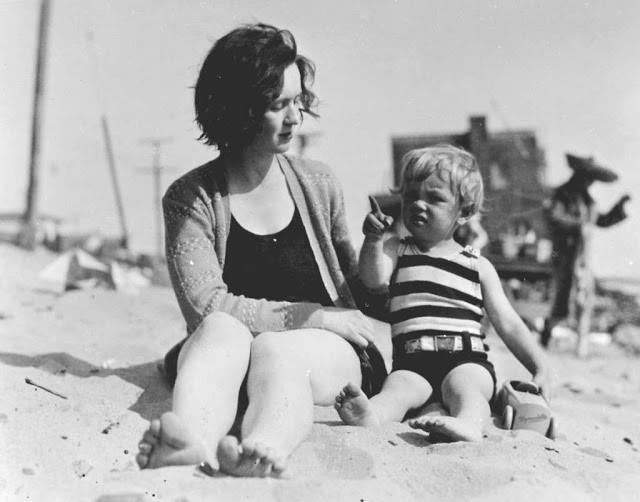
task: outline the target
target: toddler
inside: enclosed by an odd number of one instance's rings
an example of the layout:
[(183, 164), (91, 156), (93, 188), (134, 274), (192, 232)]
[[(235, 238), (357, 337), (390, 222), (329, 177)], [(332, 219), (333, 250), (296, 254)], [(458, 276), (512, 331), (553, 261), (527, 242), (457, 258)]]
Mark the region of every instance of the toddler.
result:
[(393, 368), (380, 393), (368, 399), (357, 385), (348, 383), (336, 397), (336, 409), (344, 422), (351, 425), (374, 426), (391, 421), (401, 421), (409, 411), (418, 409), (430, 401), (440, 401), (448, 412), (449, 416), (424, 416), (408, 421), (411, 427), (421, 429), (447, 440), (479, 440), (490, 415), (490, 402), (496, 391), (495, 369), (488, 358), (481, 322), (485, 310), (495, 330), (515, 356), (532, 374), (533, 380), (545, 394), (549, 391), (549, 372), (545, 356), (526, 326), (507, 299), (495, 268), (471, 246), (463, 247), (453, 239), (455, 230), (479, 212), (483, 202), (483, 183), (477, 162), (471, 154), (450, 144), (411, 150), (404, 156), (401, 187), (403, 223), (410, 235), (402, 239), (389, 229), (394, 219), (382, 213), (374, 199), (370, 198), (372, 210), (366, 217), (363, 227), (365, 238), (360, 252), (359, 271), (364, 284), (373, 291), (389, 288), (389, 318), (392, 328), (394, 353)]

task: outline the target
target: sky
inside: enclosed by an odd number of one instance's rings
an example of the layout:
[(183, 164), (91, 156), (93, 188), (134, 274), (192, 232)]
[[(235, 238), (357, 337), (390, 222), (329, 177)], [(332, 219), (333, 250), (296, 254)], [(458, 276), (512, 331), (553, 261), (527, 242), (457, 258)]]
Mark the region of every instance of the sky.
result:
[[(640, 278), (640, 168), (640, 67), (636, 50), (640, 43), (640, 2), (633, 0), (584, 1), (524, 0), (496, 1), (474, 0), (269, 0), (172, 1), (168, 0), (52, 0), (42, 113), (40, 211), (61, 217), (77, 228), (118, 235), (119, 225), (100, 122), (103, 115), (108, 121), (133, 250), (153, 252), (155, 241), (154, 187), (150, 173), (153, 151), (149, 139), (161, 139), (162, 189), (178, 176), (215, 156), (215, 151), (196, 141), (199, 133), (193, 119), (193, 86), (201, 63), (215, 40), (239, 24), (261, 21), (292, 30), (301, 51), (318, 66), (315, 90), (320, 98), (319, 119), (306, 119), (301, 132), (317, 134), (306, 155), (329, 164), (343, 183), (350, 232), (356, 246), (361, 242), (360, 226), (368, 205), (366, 194), (385, 191), (392, 183), (391, 136), (464, 132), (471, 115), (486, 115), (488, 131), (534, 130), (547, 158), (545, 181), (554, 186), (571, 176), (563, 154), (590, 155), (619, 174), (619, 182), (595, 185), (591, 193), (605, 211), (624, 193), (632, 194), (627, 220), (615, 227), (596, 231), (594, 255), (597, 276)], [(0, 0), (0, 212), (24, 210), (27, 185), (39, 0)]]

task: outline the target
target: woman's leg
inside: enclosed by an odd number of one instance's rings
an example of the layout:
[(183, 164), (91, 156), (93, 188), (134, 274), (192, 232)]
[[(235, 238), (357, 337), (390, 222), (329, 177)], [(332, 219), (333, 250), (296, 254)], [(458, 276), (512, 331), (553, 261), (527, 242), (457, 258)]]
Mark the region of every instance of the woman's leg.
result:
[(306, 329), (275, 333), (263, 333), (253, 341), (251, 353), (251, 366), (248, 381), (249, 405), (242, 424), (242, 441), (240, 445), (235, 438), (228, 436), (219, 444), (218, 457), (221, 470), (237, 476), (262, 476), (271, 474), (278, 475), (284, 470), (287, 457), (309, 433), (313, 422), (313, 404), (329, 406), (346, 381), (361, 384), (361, 373), (359, 360), (352, 346), (344, 339), (330, 332), (316, 329)]
[(428, 399), (432, 392), (430, 384), (420, 375), (412, 371), (402, 370), (396, 370), (387, 377), (379, 394), (374, 396), (370, 399), (363, 393), (362, 389), (351, 382), (345, 386), (336, 398), (336, 408), (343, 421), (348, 424), (369, 427), (377, 426), (383, 423), (402, 421), (408, 411), (422, 406)]
[(227, 314), (216, 312), (206, 317), (195, 332), (188, 338), (180, 351), (177, 376), (173, 392), (172, 411), (164, 414), (159, 420), (152, 421), (141, 442), (137, 461), (141, 468), (153, 468), (168, 465), (196, 464), (206, 460), (217, 466), (215, 454), (217, 445), (233, 424), (237, 409), (238, 393), (248, 367), (252, 335), (242, 323)]
[(482, 439), (482, 432), (490, 415), (489, 401), (492, 397), (494, 386), (493, 380), (489, 372), (483, 366), (473, 363), (467, 363), (456, 367), (450, 371), (443, 381), (442, 388), (443, 404), (448, 409), (451, 416), (419, 417), (409, 422), (410, 426), (443, 436), (451, 441), (476, 441)]

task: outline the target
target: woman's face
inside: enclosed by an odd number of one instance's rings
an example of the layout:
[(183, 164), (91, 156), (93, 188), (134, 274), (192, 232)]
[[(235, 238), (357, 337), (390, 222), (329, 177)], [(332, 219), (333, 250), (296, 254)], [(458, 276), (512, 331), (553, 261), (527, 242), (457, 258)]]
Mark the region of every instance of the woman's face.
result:
[(264, 114), (261, 130), (250, 145), (273, 153), (282, 153), (287, 151), (291, 145), (296, 128), (300, 125), (302, 104), (300, 99), (301, 93), (301, 76), (297, 65), (293, 64), (285, 69), (282, 90), (278, 98), (271, 103)]

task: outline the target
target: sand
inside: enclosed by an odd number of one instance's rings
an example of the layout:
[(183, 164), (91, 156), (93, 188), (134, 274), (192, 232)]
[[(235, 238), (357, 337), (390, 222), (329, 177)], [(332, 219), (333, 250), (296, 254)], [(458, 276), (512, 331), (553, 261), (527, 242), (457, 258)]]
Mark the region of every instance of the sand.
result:
[[(342, 425), (334, 409), (317, 407), (311, 436), (291, 455), (289, 479), (239, 479), (221, 475), (207, 477), (192, 466), (140, 471), (134, 461), (138, 441), (149, 420), (170, 408), (171, 394), (156, 367), (164, 352), (184, 334), (184, 326), (170, 288), (150, 287), (136, 295), (101, 289), (78, 290), (60, 294), (37, 278), (38, 271), (55, 257), (42, 250), (30, 253), (0, 243), (0, 501), (215, 501), (419, 501), (640, 500), (640, 376), (637, 359), (615, 345), (592, 346), (589, 358), (578, 361), (567, 347), (553, 346), (549, 354), (558, 378), (552, 406), (560, 432), (556, 442), (530, 431), (509, 431), (499, 428), (497, 418), (481, 443), (430, 443), (428, 435), (397, 423), (370, 430)], [(497, 340), (490, 340), (499, 380), (528, 377), (526, 372)], [(55, 394), (25, 382), (25, 378), (49, 389)]]

